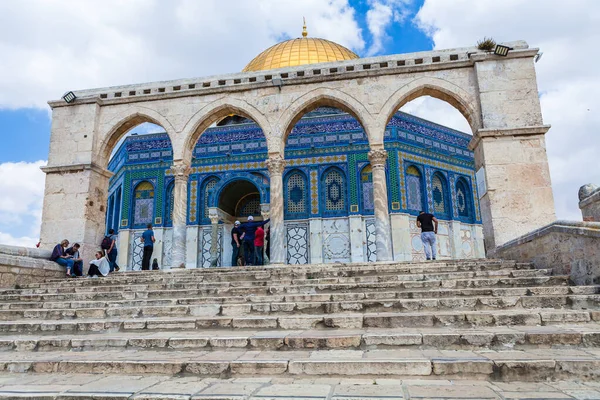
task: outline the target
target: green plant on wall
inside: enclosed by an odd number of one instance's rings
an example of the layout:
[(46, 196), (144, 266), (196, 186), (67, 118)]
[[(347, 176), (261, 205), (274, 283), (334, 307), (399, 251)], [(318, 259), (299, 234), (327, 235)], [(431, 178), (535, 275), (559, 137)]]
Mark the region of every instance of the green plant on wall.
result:
[(484, 39), (480, 41), (477, 42), (477, 47), (479, 50), (488, 51), (493, 51), (496, 46), (496, 42), (491, 38), (484, 37)]

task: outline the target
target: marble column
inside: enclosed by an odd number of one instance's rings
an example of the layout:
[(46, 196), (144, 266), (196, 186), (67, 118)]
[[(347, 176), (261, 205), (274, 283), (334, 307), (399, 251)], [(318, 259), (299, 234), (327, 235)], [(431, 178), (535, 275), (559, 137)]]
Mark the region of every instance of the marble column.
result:
[[(269, 219), (270, 217), (270, 205), (268, 204), (260, 204), (260, 210), (263, 221)], [(266, 241), (263, 247), (263, 265), (267, 265), (267, 259), (270, 265), (270, 259), (267, 258), (266, 253), (266, 243), (267, 245)], [(265, 242), (266, 240), (266, 227), (264, 227), (265, 231)]]
[(271, 264), (285, 264), (285, 238), (284, 215), (284, 208), (283, 187), (282, 174), (285, 167), (285, 161), (281, 155), (277, 154), (268, 158), (266, 162), (270, 177), (270, 220), (271, 231), (270, 236), (272, 243), (270, 247), (271, 258), (270, 261)]
[(387, 151), (383, 149), (378, 149), (369, 151), (368, 156), (372, 169), (375, 223), (376, 237), (377, 261), (392, 261), (392, 251), (390, 221), (389, 217), (388, 204), (387, 183), (385, 169), (387, 157)]
[(172, 253), (172, 268), (185, 268), (186, 256), (187, 202), (187, 193), (188, 179), (190, 172), (190, 166), (186, 163), (182, 161), (175, 161), (171, 169), (173, 172), (175, 180), (174, 189), (173, 226)]
[(211, 222), (211, 244), (210, 248), (211, 264), (210, 264), (213, 268), (218, 266), (218, 260), (219, 256), (218, 247), (218, 238), (219, 218), (218, 214), (214, 213), (209, 213), (209, 217)]

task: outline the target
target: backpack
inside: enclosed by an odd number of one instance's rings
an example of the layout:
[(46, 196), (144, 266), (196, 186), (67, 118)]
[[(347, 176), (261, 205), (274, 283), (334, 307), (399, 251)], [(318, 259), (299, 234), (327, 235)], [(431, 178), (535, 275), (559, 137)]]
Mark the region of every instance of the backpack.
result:
[(108, 236), (105, 236), (101, 243), (101, 248), (105, 250), (111, 249), (110, 248), (112, 243), (112, 239)]
[(154, 259), (152, 266), (152, 270), (159, 270), (159, 267), (157, 259)]

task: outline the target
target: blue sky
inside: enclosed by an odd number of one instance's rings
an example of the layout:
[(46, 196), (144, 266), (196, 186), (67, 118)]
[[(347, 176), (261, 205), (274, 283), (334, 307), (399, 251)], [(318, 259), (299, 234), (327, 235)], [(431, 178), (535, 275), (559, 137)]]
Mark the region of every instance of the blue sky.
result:
[[(500, 41), (524, 40), (543, 51), (545, 56), (536, 66), (541, 103), (545, 122), (553, 125), (546, 137), (557, 215), (561, 219), (581, 219), (576, 197), (579, 186), (591, 182), (600, 184), (600, 172), (596, 162), (600, 149), (597, 128), (600, 124), (600, 70), (594, 67), (600, 60), (600, 53), (592, 51), (600, 40), (600, 3), (596, 0), (578, 0), (565, 7), (562, 0), (296, 0), (127, 0), (94, 0), (74, 2), (70, 0), (22, 0), (0, 3), (0, 137), (0, 243), (33, 245), (37, 239), (43, 198), (44, 176), (39, 169), (47, 158), (50, 130), (50, 111), (46, 103), (70, 90), (220, 74), (240, 71), (254, 56), (283, 38), (298, 37), (301, 31), (302, 17), (306, 17), (309, 36), (326, 38), (350, 48), (362, 56), (400, 53), (469, 46), (489, 35)], [(468, 129), (464, 118), (447, 104), (428, 98), (419, 98), (403, 107), (403, 111), (461, 130)]]

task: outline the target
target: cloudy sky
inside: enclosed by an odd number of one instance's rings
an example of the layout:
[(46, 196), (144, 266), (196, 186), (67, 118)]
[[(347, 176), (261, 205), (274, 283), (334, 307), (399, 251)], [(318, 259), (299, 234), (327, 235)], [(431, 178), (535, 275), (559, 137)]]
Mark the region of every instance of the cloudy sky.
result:
[[(600, 41), (600, 1), (592, 0), (530, 0), (127, 0), (17, 0), (0, 2), (0, 191), (0, 243), (34, 245), (39, 234), (44, 177), (39, 168), (46, 161), (49, 141), (50, 115), (46, 100), (58, 98), (67, 90), (209, 75), (240, 71), (256, 54), (279, 41), (300, 35), (303, 15), (307, 19), (309, 34), (338, 42), (365, 56), (469, 46), (486, 35), (500, 41), (525, 40), (545, 54), (536, 66), (541, 100), (545, 121), (553, 126), (546, 136), (558, 218), (580, 220), (576, 191), (583, 183), (600, 183), (600, 171), (597, 167), (600, 142), (596, 132), (600, 126), (600, 72), (597, 45)], [(468, 130), (468, 125), (459, 113), (444, 103), (428, 98), (420, 98), (405, 106), (404, 110), (461, 130)]]

